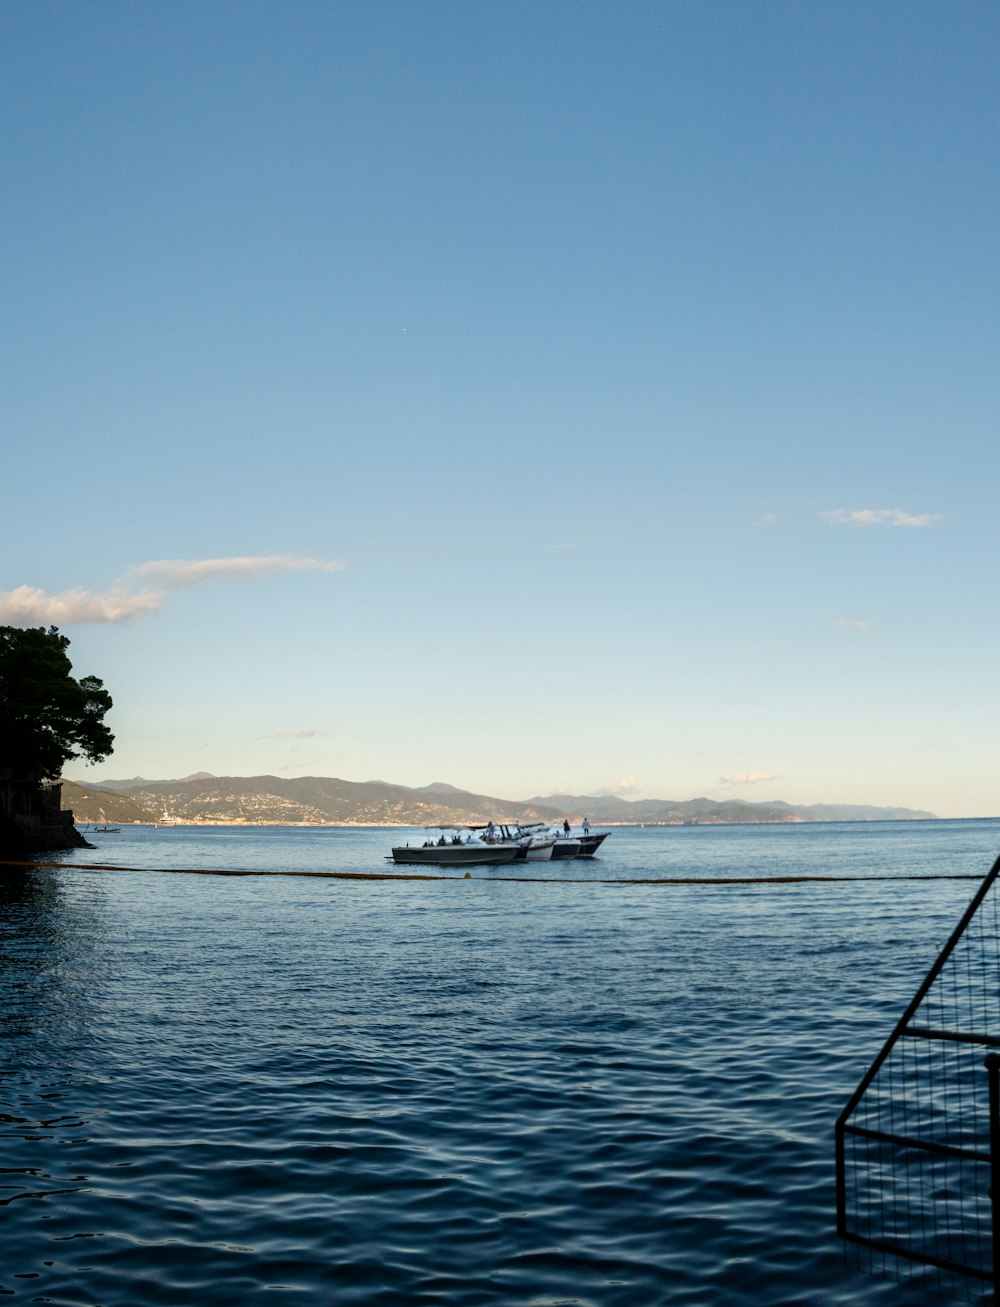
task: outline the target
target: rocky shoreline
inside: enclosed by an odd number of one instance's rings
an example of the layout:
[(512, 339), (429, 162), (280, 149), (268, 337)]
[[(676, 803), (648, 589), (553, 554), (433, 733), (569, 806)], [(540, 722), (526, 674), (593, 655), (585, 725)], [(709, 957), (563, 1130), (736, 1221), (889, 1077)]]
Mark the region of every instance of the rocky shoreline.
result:
[(93, 847), (75, 827), (73, 811), (61, 808), (61, 785), (44, 785), (31, 778), (8, 776), (0, 776), (0, 856), (15, 859), (50, 852)]

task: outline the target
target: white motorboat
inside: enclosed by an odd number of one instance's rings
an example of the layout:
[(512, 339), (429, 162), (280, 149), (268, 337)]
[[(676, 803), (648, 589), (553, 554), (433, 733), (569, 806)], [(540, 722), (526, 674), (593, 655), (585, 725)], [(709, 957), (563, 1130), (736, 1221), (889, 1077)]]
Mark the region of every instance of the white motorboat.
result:
[(541, 822), (512, 828), (518, 833), (518, 837), (522, 842), (526, 841), (524, 857), (529, 860), (547, 860), (552, 857), (557, 835), (556, 831)]

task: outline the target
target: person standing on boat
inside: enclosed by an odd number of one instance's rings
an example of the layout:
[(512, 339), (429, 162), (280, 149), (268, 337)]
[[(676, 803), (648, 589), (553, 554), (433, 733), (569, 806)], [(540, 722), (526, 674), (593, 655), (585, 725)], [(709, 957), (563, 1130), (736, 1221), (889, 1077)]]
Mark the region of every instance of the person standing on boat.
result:
[(491, 843), (494, 842), (496, 835), (496, 829), (491, 818), (486, 829), (486, 841)]
[(565, 836), (569, 836), (571, 832), (571, 827), (567, 817), (566, 819), (565, 817), (563, 825), (563, 831)]
[(582, 823), (582, 831), (585, 836), (589, 835), (590, 831), (590, 826), (589, 819), (585, 817)]

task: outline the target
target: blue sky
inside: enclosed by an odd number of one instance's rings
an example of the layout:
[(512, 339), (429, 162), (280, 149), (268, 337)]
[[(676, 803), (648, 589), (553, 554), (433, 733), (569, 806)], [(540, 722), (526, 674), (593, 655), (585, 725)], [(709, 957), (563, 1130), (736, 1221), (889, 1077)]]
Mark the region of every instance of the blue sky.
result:
[(0, 10), (3, 491), (0, 622), (60, 625), (79, 673), (100, 674), (114, 697), (115, 756), (76, 777), (278, 773), (455, 785), (509, 797), (562, 792), (907, 805), (950, 816), (997, 815), (997, 448), (1000, 9), (990, 0), (545, 3), (12, 2)]

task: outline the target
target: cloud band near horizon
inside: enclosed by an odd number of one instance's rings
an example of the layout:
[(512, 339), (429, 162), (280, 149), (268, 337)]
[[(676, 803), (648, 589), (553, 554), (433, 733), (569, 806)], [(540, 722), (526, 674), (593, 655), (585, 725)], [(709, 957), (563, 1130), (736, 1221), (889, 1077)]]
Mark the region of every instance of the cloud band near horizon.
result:
[[(237, 582), (260, 576), (302, 571), (340, 571), (346, 567), (343, 562), (298, 557), (291, 555), (271, 555), (192, 560), (153, 560), (133, 568), (106, 593), (76, 588), (55, 594), (26, 585), (0, 591), (0, 622), (15, 626), (117, 623), (158, 609), (170, 590), (217, 580)], [(137, 590), (129, 589), (129, 578), (144, 578), (154, 583)]]

